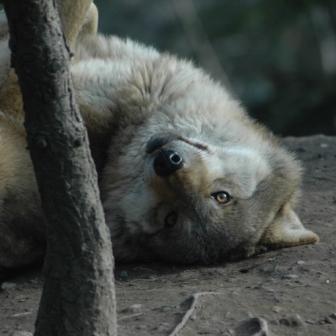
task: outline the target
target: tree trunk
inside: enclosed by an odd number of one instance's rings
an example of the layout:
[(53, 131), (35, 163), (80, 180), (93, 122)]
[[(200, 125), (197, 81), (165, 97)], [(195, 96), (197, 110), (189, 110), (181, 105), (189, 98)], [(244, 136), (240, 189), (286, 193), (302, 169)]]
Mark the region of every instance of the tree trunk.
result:
[(105, 223), (97, 185), (97, 178), (88, 145), (88, 138), (74, 99), (70, 73), (68, 67), (69, 57), (54, 1), (48, 0), (5, 0), (4, 4), (10, 27), (10, 45), (12, 52), (12, 62), (18, 75), (23, 97), (26, 116), (25, 123), (29, 147), (41, 196), (42, 205), (47, 221), (47, 251), (45, 263), (45, 282), (36, 324), (35, 335), (83, 336), (88, 335), (116, 335), (116, 324), (113, 270), (113, 261), (109, 231)]

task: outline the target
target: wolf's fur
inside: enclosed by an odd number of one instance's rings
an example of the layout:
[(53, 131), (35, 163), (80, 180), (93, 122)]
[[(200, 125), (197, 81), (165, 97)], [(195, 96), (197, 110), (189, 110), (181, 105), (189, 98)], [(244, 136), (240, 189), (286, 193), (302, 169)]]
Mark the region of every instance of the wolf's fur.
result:
[[(192, 64), (129, 40), (95, 35), (96, 21), (95, 9), (91, 7), (89, 14), (94, 18), (86, 20), (83, 30), (79, 34), (74, 61), (71, 67), (77, 100), (89, 132), (94, 155), (102, 171), (100, 175), (101, 194), (108, 224), (111, 230), (115, 257), (121, 261), (161, 259), (181, 263), (211, 263), (230, 258), (250, 256), (258, 245), (281, 247), (318, 242), (317, 235), (304, 228), (293, 209), (300, 188), (301, 170), (299, 163), (282, 147), (271, 133), (248, 117), (240, 103), (222, 86)], [(16, 267), (28, 264), (42, 256), (44, 245), (44, 226), (32, 166), (25, 146), (25, 133), (22, 127), (22, 102), (15, 75), (4, 71), (0, 96), (0, 193), (0, 267)], [(166, 138), (161, 147), (177, 151), (183, 158), (184, 166), (168, 177), (160, 177), (154, 172), (153, 161), (159, 149), (148, 152), (148, 142)], [(232, 194), (232, 201), (226, 205), (218, 204), (211, 194), (223, 190)], [(9, 51), (2, 45), (0, 60), (6, 59)], [(173, 222), (167, 227), (167, 217), (173, 213)], [(109, 144), (106, 158), (101, 150), (105, 147), (108, 140)]]

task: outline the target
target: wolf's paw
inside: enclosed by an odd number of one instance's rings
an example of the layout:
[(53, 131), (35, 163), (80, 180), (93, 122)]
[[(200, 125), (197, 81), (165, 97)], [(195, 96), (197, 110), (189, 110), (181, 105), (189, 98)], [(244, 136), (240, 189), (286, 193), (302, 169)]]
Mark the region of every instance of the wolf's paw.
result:
[(319, 242), (319, 236), (312, 231), (305, 228), (296, 214), (290, 207), (291, 206), (286, 206), (267, 229), (260, 242), (260, 244), (272, 248), (276, 248), (289, 247), (308, 244), (314, 244)]

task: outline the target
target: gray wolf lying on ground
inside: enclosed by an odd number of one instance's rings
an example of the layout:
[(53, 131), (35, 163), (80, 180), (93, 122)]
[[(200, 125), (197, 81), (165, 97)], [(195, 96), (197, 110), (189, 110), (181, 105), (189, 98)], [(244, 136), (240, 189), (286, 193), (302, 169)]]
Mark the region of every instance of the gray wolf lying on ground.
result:
[[(177, 263), (213, 263), (228, 259), (246, 257), (254, 254), (258, 246), (285, 247), (318, 242), (318, 235), (304, 228), (294, 210), (300, 188), (301, 176), (300, 164), (279, 143), (271, 133), (248, 116), (239, 102), (221, 85), (191, 63), (131, 41), (97, 34), (97, 11), (93, 4), (83, 21), (73, 17), (74, 27), (79, 27), (75, 40), (68, 42), (73, 46), (74, 56), (71, 67), (77, 102), (88, 130), (93, 154), (100, 177), (100, 189), (107, 223), (110, 228), (116, 261), (136, 261), (161, 260)], [(32, 166), (26, 144), (21, 95), (15, 74), (9, 68), (9, 55), (6, 22), (1, 21), (0, 70), (0, 264), (1, 268), (18, 268), (35, 262), (43, 257), (45, 246), (45, 227)]]

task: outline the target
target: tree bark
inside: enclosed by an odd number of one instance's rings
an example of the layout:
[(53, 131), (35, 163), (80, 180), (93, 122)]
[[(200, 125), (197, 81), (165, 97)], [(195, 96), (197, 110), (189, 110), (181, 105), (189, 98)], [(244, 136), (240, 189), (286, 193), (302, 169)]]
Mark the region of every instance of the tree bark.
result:
[(116, 323), (113, 272), (113, 262), (110, 235), (105, 222), (97, 185), (97, 178), (88, 145), (88, 138), (75, 102), (70, 73), (68, 68), (69, 54), (60, 25), (58, 14), (55, 9), (55, 2), (48, 0), (5, 0), (4, 3), (10, 29), (10, 45), (12, 52), (12, 63), (16, 70), (23, 95), (28, 146), (30, 151), (39, 188), (43, 208), (47, 222), (47, 252), (45, 262), (45, 282), (36, 324), (35, 335), (83, 336), (88, 335), (116, 335)]

